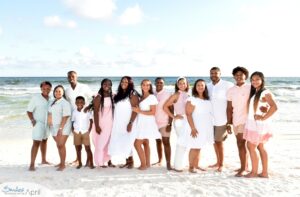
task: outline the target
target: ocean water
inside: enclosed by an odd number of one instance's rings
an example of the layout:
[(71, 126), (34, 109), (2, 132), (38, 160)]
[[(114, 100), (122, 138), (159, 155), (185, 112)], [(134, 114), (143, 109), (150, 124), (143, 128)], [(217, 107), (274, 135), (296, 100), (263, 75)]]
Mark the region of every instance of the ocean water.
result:
[[(0, 77), (0, 137), (5, 133), (14, 132), (30, 131), (30, 125), (26, 114), (27, 104), (32, 96), (40, 93), (39, 85), (42, 81), (47, 80), (51, 82), (54, 88), (57, 84), (62, 84), (65, 88), (69, 85), (66, 77)], [(277, 132), (281, 133), (288, 132), (297, 132), (300, 125), (300, 115), (299, 111), (300, 107), (300, 77), (296, 77), (292, 78), (288, 77), (273, 77), (266, 79), (266, 86), (272, 91), (275, 96), (279, 109), (274, 118), (274, 124)], [(86, 84), (96, 93), (99, 90), (101, 81), (104, 77), (80, 77), (79, 82)], [(177, 77), (165, 77), (165, 86), (167, 91), (174, 92), (174, 87)], [(146, 78), (154, 81), (155, 77), (133, 77), (136, 89), (140, 92), (140, 84), (142, 80)], [(118, 86), (121, 77), (112, 77), (110, 78), (113, 82), (113, 91), (115, 92)], [(209, 82), (209, 77), (187, 77), (191, 86), (197, 78), (201, 78)], [(223, 79), (234, 82), (233, 77), (223, 77)]]

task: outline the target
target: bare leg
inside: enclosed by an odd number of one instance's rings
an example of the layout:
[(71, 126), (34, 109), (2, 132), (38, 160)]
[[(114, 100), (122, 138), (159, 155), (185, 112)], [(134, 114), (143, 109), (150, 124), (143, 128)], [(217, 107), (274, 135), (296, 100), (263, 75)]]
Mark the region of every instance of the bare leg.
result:
[(85, 145), (85, 149), (87, 154), (87, 162), (88, 166), (90, 169), (94, 169), (95, 167), (94, 168), (93, 157), (92, 152), (89, 145)]
[(47, 139), (43, 139), (45, 140), (42, 140), (40, 148), (41, 152), (42, 161), (41, 164), (50, 164), (46, 159), (47, 145)]
[(33, 140), (33, 142), (31, 150), (31, 160), (30, 164), (29, 171), (35, 171), (35, 162), (39, 147), (41, 142), (36, 140)]
[(66, 135), (61, 135), (63, 136), (58, 136), (57, 139), (57, 145), (59, 153), (60, 159), (60, 164), (57, 170), (59, 171), (63, 171), (66, 166), (65, 166), (66, 150), (65, 144), (68, 138), (68, 136)]
[(164, 148), (165, 156), (166, 161), (167, 169), (170, 170), (172, 169), (171, 165), (170, 161), (171, 163), (171, 153), (170, 138), (168, 137), (162, 137), (163, 144)]
[(243, 134), (242, 133), (238, 133), (236, 136), (238, 149), (239, 153), (240, 163), (241, 163), (241, 167), (237, 174), (234, 176), (239, 177), (243, 176), (244, 171), (245, 173), (247, 162), (247, 153), (245, 143), (246, 142), (243, 138)]
[(147, 169), (148, 168), (150, 167), (150, 150), (149, 141), (148, 139), (144, 139), (143, 141), (145, 156)]
[(268, 174), (268, 156), (267, 152), (264, 147), (264, 144), (261, 143), (258, 145), (258, 149), (260, 154), (262, 166), (262, 173), (259, 174), (259, 177), (267, 178), (269, 177)]
[(219, 153), (218, 148), (216, 143), (217, 143), (215, 140), (214, 147), (214, 148), (216, 156), (217, 162), (215, 164), (211, 165), (209, 165), (209, 168), (214, 168), (219, 167), (219, 162), (218, 164), (219, 158)]
[(196, 169), (203, 171), (206, 171), (206, 169), (199, 166), (199, 162), (201, 153), (200, 150), (202, 149), (196, 149), (194, 150), (199, 150), (197, 154), (198, 161), (197, 164)]
[(77, 159), (78, 161), (78, 167), (77, 165), (76, 169), (80, 169), (82, 166), (81, 155), (82, 145), (75, 145)]
[(223, 142), (216, 142), (216, 145), (218, 153), (218, 167), (217, 171), (220, 172), (222, 172), (223, 168), (224, 153)]
[(146, 158), (145, 153), (142, 147), (143, 140), (137, 139), (136, 139), (134, 143), (134, 145), (138, 154), (141, 164), (139, 168), (137, 169), (143, 170), (147, 169), (146, 162)]
[(258, 165), (258, 156), (256, 151), (257, 145), (250, 143), (252, 142), (247, 142), (247, 147), (249, 151), (252, 165), (252, 168), (251, 172), (244, 176), (248, 178), (257, 177)]
[(194, 173), (196, 173), (196, 170), (195, 169), (198, 165), (195, 166), (196, 154), (196, 149), (190, 149), (189, 154), (189, 172)]
[(202, 169), (199, 167), (200, 153), (200, 149), (195, 149), (195, 155), (193, 167), (194, 165), (196, 168), (197, 169)]
[(160, 166), (161, 165), (162, 157), (162, 148), (163, 150), (162, 145), (162, 140), (160, 139), (156, 139), (156, 143), (158, 158), (158, 162), (151, 164), (154, 165), (159, 165)]

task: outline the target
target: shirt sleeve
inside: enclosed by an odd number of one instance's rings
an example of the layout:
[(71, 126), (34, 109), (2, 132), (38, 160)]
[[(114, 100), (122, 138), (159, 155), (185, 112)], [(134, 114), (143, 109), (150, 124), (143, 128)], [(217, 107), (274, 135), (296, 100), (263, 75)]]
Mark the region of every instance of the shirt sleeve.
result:
[(226, 97), (228, 101), (232, 101), (232, 88), (231, 88), (227, 91), (226, 96)]
[(157, 105), (158, 104), (158, 100), (157, 99), (154, 95), (150, 95), (151, 97), (150, 96), (150, 100), (149, 104), (152, 105)]
[(63, 116), (71, 116), (71, 104), (65, 100), (65, 102), (63, 104)]
[(28, 105), (27, 110), (29, 112), (33, 112), (36, 106), (35, 105), (36, 102), (35, 101), (34, 97), (32, 98), (31, 99)]
[(191, 96), (187, 98), (187, 102), (190, 102), (193, 106), (197, 105), (195, 103), (195, 98), (192, 96)]
[(75, 117), (75, 112), (73, 111), (71, 119), (72, 122), (74, 122), (76, 118)]

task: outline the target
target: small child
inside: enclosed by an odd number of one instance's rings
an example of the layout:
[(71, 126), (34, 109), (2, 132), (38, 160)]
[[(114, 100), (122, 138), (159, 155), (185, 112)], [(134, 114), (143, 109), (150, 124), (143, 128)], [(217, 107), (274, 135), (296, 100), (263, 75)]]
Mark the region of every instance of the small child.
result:
[(85, 148), (87, 155), (87, 166), (88, 166), (92, 169), (94, 168), (92, 152), (91, 153), (90, 142), (90, 136), (89, 136), (92, 126), (93, 122), (91, 113), (89, 112), (84, 112), (85, 101), (84, 97), (80, 96), (77, 96), (75, 102), (77, 109), (74, 110), (72, 114), (72, 123), (73, 127), (72, 131), (74, 135), (74, 143), (79, 164), (76, 168), (79, 169), (82, 167), (81, 155), (82, 143), (85, 147)]

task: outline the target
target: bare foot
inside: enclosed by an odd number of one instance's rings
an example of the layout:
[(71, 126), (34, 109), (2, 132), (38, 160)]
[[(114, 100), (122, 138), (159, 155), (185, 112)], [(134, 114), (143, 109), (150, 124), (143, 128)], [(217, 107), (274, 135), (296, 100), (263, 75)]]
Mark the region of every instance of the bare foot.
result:
[(219, 164), (217, 162), (216, 164), (210, 165), (207, 167), (211, 168), (215, 168), (219, 167)]
[(27, 170), (31, 171), (35, 171), (36, 170), (34, 166), (35, 165), (30, 165), (29, 169)]
[(167, 170), (169, 170), (169, 171), (173, 169), (170, 164), (171, 163), (167, 163)]
[(146, 170), (148, 168), (145, 166), (142, 166), (138, 167), (138, 170)]
[(115, 165), (110, 161), (108, 161), (108, 167), (116, 168), (115, 167), (117, 166)]
[(109, 166), (103, 165), (99, 167), (103, 168), (107, 168)]
[(47, 165), (51, 165), (51, 163), (47, 161), (42, 161), (41, 164), (44, 165), (44, 164)]
[(251, 172), (247, 174), (243, 177), (248, 178), (253, 178), (258, 176), (257, 173), (256, 173)]
[(204, 168), (202, 168), (198, 166), (198, 167), (195, 168), (201, 171), (206, 171), (206, 169)]
[(234, 172), (238, 172), (242, 169), (240, 168), (236, 169), (235, 168)]
[(173, 170), (176, 172), (183, 172), (183, 170), (179, 170), (174, 168)]
[(59, 164), (58, 164), (53, 167), (59, 167), (61, 165)]
[(258, 177), (263, 178), (269, 178), (269, 177), (268, 173), (261, 173), (257, 175)]
[(163, 165), (161, 163), (161, 161), (159, 161), (157, 162), (152, 164), (152, 166), (156, 166), (155, 165), (159, 166)]
[(94, 169), (96, 167), (94, 165), (90, 165), (89, 167), (90, 169)]
[(67, 167), (64, 165), (62, 166), (61, 164), (60, 167), (57, 168), (57, 171), (62, 171)]
[(79, 164), (76, 168), (76, 169), (80, 169), (82, 166), (82, 164)]
[(192, 173), (197, 173), (197, 171), (193, 168), (189, 168), (189, 172)]
[(218, 172), (222, 172), (223, 168), (223, 166), (221, 166), (216, 170)]
[(240, 172), (239, 170), (237, 174), (235, 174), (235, 177), (240, 177), (244, 176), (245, 171), (244, 170), (240, 170)]
[(71, 166), (76, 165), (80, 164), (79, 163), (77, 159), (75, 160), (74, 161), (69, 163)]

